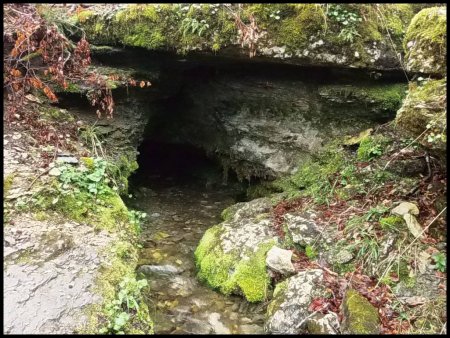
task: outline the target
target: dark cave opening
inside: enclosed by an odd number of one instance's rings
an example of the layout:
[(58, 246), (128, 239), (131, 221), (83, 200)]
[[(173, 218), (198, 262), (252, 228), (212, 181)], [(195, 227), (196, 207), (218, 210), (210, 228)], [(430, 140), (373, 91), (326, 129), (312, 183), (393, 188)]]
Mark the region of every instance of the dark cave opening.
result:
[(132, 191), (141, 187), (148, 187), (153, 189), (164, 188), (171, 186), (188, 186), (199, 191), (205, 192), (222, 189), (232, 189), (236, 191), (236, 201), (246, 201), (246, 189), (249, 185), (249, 181), (245, 180), (239, 181), (236, 174), (230, 170), (225, 174), (221, 163), (213, 157), (207, 155), (203, 149), (188, 144), (176, 143), (171, 143), (154, 139), (145, 139), (138, 148), (139, 153), (137, 160), (139, 167), (129, 178), (130, 186), (130, 190)]

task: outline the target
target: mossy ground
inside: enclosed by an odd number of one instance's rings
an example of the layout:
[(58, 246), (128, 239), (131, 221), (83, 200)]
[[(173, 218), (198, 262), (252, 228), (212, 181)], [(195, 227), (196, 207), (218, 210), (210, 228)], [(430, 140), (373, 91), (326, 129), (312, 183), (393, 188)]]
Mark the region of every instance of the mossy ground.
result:
[[(113, 242), (110, 246), (106, 247), (102, 253), (108, 263), (102, 266), (96, 279), (95, 291), (103, 297), (101, 304), (96, 304), (89, 307), (86, 311), (89, 319), (85, 326), (79, 330), (83, 333), (91, 334), (98, 332), (99, 328), (105, 326), (105, 321), (114, 320), (114, 318), (110, 318), (107, 309), (110, 304), (114, 301), (119, 290), (118, 285), (124, 280), (135, 280), (135, 269), (138, 257), (136, 248), (129, 242), (137, 239), (132, 237), (129, 237)], [(150, 317), (148, 307), (146, 303), (139, 299), (139, 311), (132, 316), (130, 321), (125, 325), (124, 332), (131, 334), (153, 334), (153, 322)]]

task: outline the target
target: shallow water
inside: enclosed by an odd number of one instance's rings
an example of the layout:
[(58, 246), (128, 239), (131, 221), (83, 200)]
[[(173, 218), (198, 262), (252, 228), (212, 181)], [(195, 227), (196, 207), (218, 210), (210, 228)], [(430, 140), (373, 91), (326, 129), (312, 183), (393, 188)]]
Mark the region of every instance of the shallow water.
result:
[(199, 179), (185, 183), (178, 181), (174, 178), (160, 175), (154, 175), (146, 178), (145, 186), (141, 186), (134, 191), (134, 197), (127, 203), (133, 208), (146, 212), (149, 219), (144, 226), (142, 234), (143, 247), (140, 254), (139, 265), (160, 266), (156, 269), (164, 271), (151, 271), (146, 274), (150, 287), (149, 293), (145, 295), (155, 326), (155, 333), (171, 333), (175, 334), (190, 333), (194, 334), (217, 333), (263, 333), (263, 327), (265, 304), (252, 304), (237, 296), (225, 296), (209, 288), (197, 280), (194, 258), (195, 249), (206, 230), (221, 221), (220, 212), (235, 202), (240, 189), (235, 185), (223, 186), (219, 184), (213, 188), (203, 180)]

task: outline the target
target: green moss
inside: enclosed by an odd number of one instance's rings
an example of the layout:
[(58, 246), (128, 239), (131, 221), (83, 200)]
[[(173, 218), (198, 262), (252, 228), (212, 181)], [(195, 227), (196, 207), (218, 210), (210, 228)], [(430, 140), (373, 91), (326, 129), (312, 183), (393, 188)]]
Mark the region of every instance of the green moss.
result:
[[(125, 232), (126, 236), (121, 239), (113, 239), (115, 240), (100, 253), (105, 256), (104, 259), (108, 263), (101, 266), (95, 284), (94, 289), (96, 293), (102, 296), (102, 300), (101, 304), (95, 304), (88, 307), (85, 312), (88, 318), (86, 325), (80, 329), (80, 333), (98, 333), (100, 328), (104, 326), (106, 321), (114, 320), (110, 316), (108, 307), (117, 297), (117, 293), (120, 291), (118, 285), (125, 280), (135, 280), (135, 269), (137, 261), (137, 251), (134, 245), (132, 244), (135, 240), (134, 235), (129, 232)], [(129, 312), (131, 318), (124, 328), (124, 332), (128, 334), (149, 334), (153, 333), (153, 322), (150, 316), (148, 307), (141, 297), (139, 297), (139, 310)]]
[(234, 288), (233, 283), (227, 283), (230, 277), (231, 272), (234, 265), (238, 259), (238, 256), (233, 254), (224, 254), (220, 246), (220, 234), (222, 233), (222, 229), (220, 225), (216, 225), (206, 231), (194, 253), (197, 267), (199, 271), (197, 277), (202, 281), (207, 282), (207, 284), (213, 288), (218, 288), (223, 293), (228, 294), (232, 292)]
[(287, 193), (290, 198), (295, 198), (301, 196), (310, 196), (314, 198), (316, 203), (324, 203), (335, 193), (333, 176), (346, 166), (347, 160), (342, 148), (338, 142), (334, 142), (328, 144), (324, 149), (313, 158), (303, 163), (297, 172), (290, 176), (281, 178), (276, 180), (272, 183), (275, 188)]
[(135, 228), (130, 225), (128, 214), (128, 210), (120, 197), (116, 193), (112, 193), (101, 197), (103, 204), (102, 206), (98, 206), (94, 216), (93, 217), (93, 223), (97, 228), (112, 231), (125, 227), (130, 228)]
[(80, 159), (83, 164), (89, 169), (93, 169), (95, 165), (94, 164), (94, 159), (91, 157), (81, 157)]
[(371, 305), (369, 301), (354, 290), (347, 290), (343, 303), (345, 327), (344, 331), (351, 334), (378, 334), (380, 331), (379, 325), (380, 325), (378, 313), (377, 309)]
[(89, 10), (82, 10), (76, 14), (76, 21), (79, 23), (83, 23), (87, 20), (94, 15), (93, 11)]
[(219, 290), (225, 294), (241, 292), (249, 302), (255, 302), (265, 300), (270, 284), (270, 280), (266, 268), (265, 257), (267, 252), (274, 244), (273, 242), (261, 244), (254, 253), (251, 253), (248, 259), (240, 259), (238, 254), (233, 252), (227, 253), (223, 253), (220, 243), (220, 236), (222, 229), (220, 225), (216, 225), (206, 231), (194, 254), (198, 271), (198, 279), (205, 282), (211, 287)]
[(249, 260), (241, 260), (237, 266), (233, 277), (243, 294), (249, 302), (256, 302), (266, 300), (269, 287), (270, 287), (270, 279), (266, 267), (266, 254), (275, 244), (275, 242), (271, 241), (272, 242), (261, 244), (258, 248), (256, 252), (251, 256)]
[(415, 138), (419, 137), (418, 142), (427, 148), (435, 151), (445, 156), (446, 144), (446, 95), (446, 78), (439, 80), (430, 80), (419, 86), (411, 83), (409, 92), (402, 106), (398, 112), (395, 120), (396, 126), (410, 135)]
[(272, 184), (271, 182), (263, 182), (258, 184), (249, 186), (247, 189), (247, 196), (249, 200), (252, 200), (257, 198), (270, 196), (272, 193), (279, 191)]
[(41, 106), (41, 115), (43, 118), (52, 120), (65, 122), (67, 121), (72, 122), (75, 120), (74, 116), (67, 111), (68, 110), (58, 108)]
[(362, 90), (362, 94), (367, 96), (368, 99), (377, 102), (379, 102), (382, 109), (389, 111), (396, 111), (401, 105), (403, 99), (406, 95), (407, 84), (393, 84), (391, 85), (377, 86), (373, 86), (367, 87)]
[(280, 305), (285, 301), (285, 296), (288, 286), (288, 280), (285, 280), (275, 285), (276, 286), (273, 293), (273, 299), (269, 304), (267, 308), (266, 314), (266, 318), (269, 318), (273, 316), (275, 312), (279, 309)]
[(319, 6), (312, 4), (293, 4), (294, 11), (293, 16), (288, 17), (280, 22), (275, 24), (279, 25), (279, 28), (275, 30), (275, 45), (286, 45), (292, 49), (297, 50), (303, 47), (308, 43), (311, 36), (316, 35), (324, 29), (325, 19), (324, 15)]
[(77, 222), (91, 224), (97, 228), (107, 230), (112, 232), (121, 229), (134, 229), (128, 218), (128, 210), (120, 197), (114, 192), (111, 189), (108, 193), (101, 195), (96, 201), (92, 196), (85, 192), (81, 192), (59, 196), (57, 202), (53, 204), (51, 196), (46, 196), (46, 207), (54, 210), (60, 213), (66, 217)]
[(392, 4), (387, 10), (384, 14), (385, 14), (385, 19), (387, 27), (391, 35), (395, 38), (399, 37), (403, 37), (404, 34), (414, 14), (411, 4)]
[(406, 45), (408, 41), (419, 40), (430, 45), (436, 44), (441, 45), (446, 44), (446, 35), (447, 31), (446, 24), (446, 16), (438, 13), (440, 9), (445, 9), (445, 7), (434, 7), (423, 9), (414, 16), (407, 30), (405, 38), (405, 50), (408, 50)]
[[(195, 49), (218, 51), (225, 46), (238, 44), (238, 33), (234, 18), (231, 12), (222, 6), (214, 4), (191, 5), (185, 4), (141, 4), (127, 6), (107, 15), (102, 13), (82, 14), (78, 23), (86, 32), (91, 41), (95, 43), (114, 44), (123, 44), (129, 46), (136, 46), (152, 49), (171, 49), (183, 54)], [(342, 9), (365, 20), (352, 25), (351, 42), (340, 33), (350, 27), (333, 20), (330, 15), (330, 6), (323, 4), (244, 4), (240, 11), (240, 17), (245, 24), (249, 24), (250, 16), (254, 17), (259, 28), (268, 33), (257, 42), (262, 46), (286, 46), (289, 51), (303, 50), (309, 44), (313, 36), (332, 46), (333, 52), (341, 53), (343, 48), (351, 47), (351, 58), (355, 50), (359, 50), (360, 58), (353, 60), (355, 64), (367, 65), (370, 61), (370, 57), (365, 51), (365, 45), (374, 41), (386, 40), (386, 27), (395, 44), (399, 44), (412, 15), (411, 6), (403, 4), (362, 5), (341, 4)]]
[(210, 228), (205, 232), (194, 253), (197, 265), (201, 262), (206, 255), (218, 244), (220, 235), (222, 233), (222, 229), (220, 225), (217, 225)]
[(131, 174), (139, 168), (139, 166), (136, 160), (136, 154), (134, 150), (128, 151), (123, 150), (117, 159), (116, 157), (114, 163), (110, 163), (107, 169), (110, 177), (114, 180), (116, 185), (119, 189), (118, 191), (120, 195), (127, 194), (128, 192), (128, 179)]
[(4, 196), (5, 198), (8, 194), (8, 193), (12, 186), (14, 179), (15, 175), (13, 174), (8, 174), (4, 179), (4, 184), (3, 182), (4, 188)]
[(57, 202), (53, 207), (54, 210), (59, 212), (68, 218), (75, 221), (80, 222), (86, 222), (88, 219), (88, 214), (92, 205), (92, 200), (91, 196), (86, 193), (80, 192), (81, 193), (63, 195), (59, 198)]
[(222, 220), (227, 221), (229, 221), (234, 214), (234, 207), (233, 209), (232, 206), (225, 209), (221, 212), (221, 216)]
[(39, 211), (34, 214), (35, 219), (39, 221), (44, 221), (50, 218), (49, 214), (44, 211)]
[(396, 83), (398, 84), (380, 85), (373, 85), (361, 84), (357, 86), (348, 85), (344, 86), (340, 85), (324, 85), (319, 88), (321, 95), (332, 100), (334, 102), (348, 104), (348, 101), (355, 101), (373, 109), (391, 112), (395, 112), (401, 106), (403, 98), (406, 96), (407, 84)]
[(430, 8), (425, 8), (415, 15), (409, 26), (404, 39), (405, 61), (407, 70), (412, 71), (417, 71), (434, 74), (446, 74), (446, 53), (447, 41), (446, 7), (434, 7)]
[(397, 231), (404, 225), (404, 221), (401, 217), (397, 216), (387, 216), (389, 217), (380, 218), (379, 222), (382, 228), (382, 229), (390, 231)]

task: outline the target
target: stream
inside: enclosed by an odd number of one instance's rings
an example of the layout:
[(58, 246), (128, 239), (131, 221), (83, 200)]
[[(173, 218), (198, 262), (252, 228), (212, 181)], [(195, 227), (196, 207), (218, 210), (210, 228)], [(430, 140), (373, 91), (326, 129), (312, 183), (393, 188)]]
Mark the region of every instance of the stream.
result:
[(138, 272), (143, 272), (148, 280), (150, 288), (145, 298), (150, 310), (156, 334), (205, 334), (209, 333), (224, 334), (239, 334), (264, 333), (263, 329), (265, 304), (252, 304), (238, 296), (225, 296), (211, 289), (197, 280), (194, 256), (195, 249), (206, 230), (221, 221), (221, 211), (232, 204), (238, 202), (243, 190), (242, 184), (232, 177), (224, 184), (220, 167), (213, 163), (196, 149), (165, 144), (143, 143), (139, 160), (140, 168), (131, 179), (131, 192), (133, 196), (127, 202), (130, 207), (148, 213), (148, 218), (143, 227), (141, 235), (143, 247), (140, 253)]

